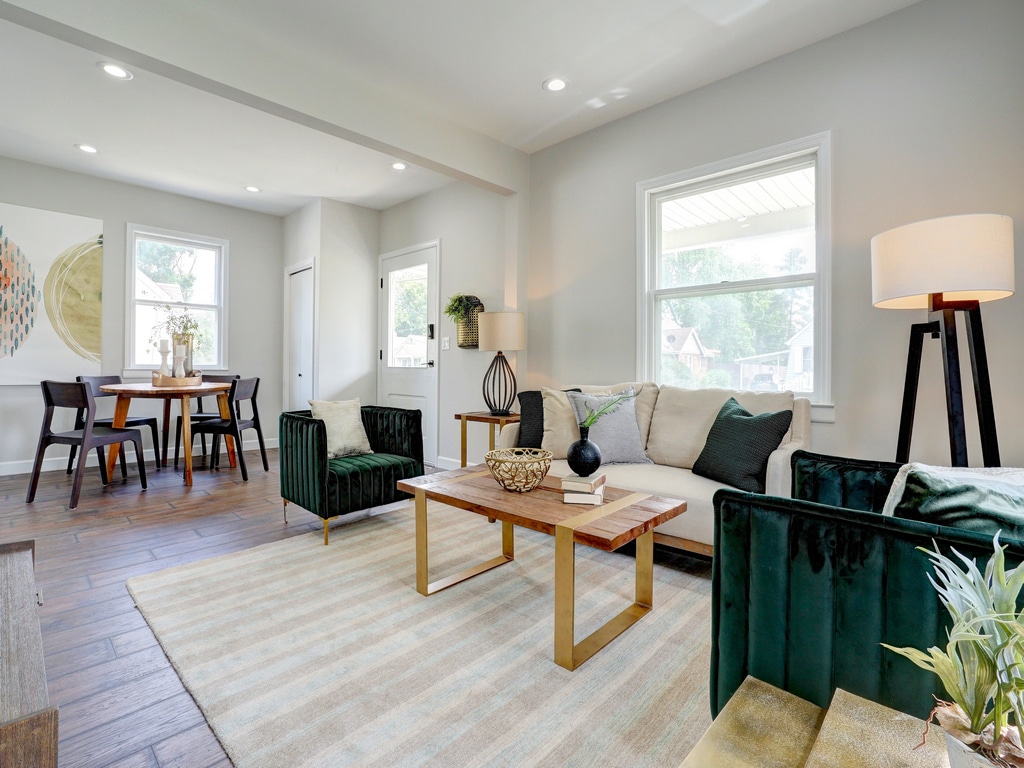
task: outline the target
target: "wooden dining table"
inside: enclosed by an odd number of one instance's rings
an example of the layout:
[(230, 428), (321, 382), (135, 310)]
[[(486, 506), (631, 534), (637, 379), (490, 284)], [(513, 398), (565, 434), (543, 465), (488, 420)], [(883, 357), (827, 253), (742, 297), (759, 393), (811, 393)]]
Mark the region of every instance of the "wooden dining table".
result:
[[(230, 419), (230, 407), (228, 395), (231, 388), (231, 383), (206, 383), (178, 386), (155, 386), (150, 383), (123, 383), (100, 386), (101, 391), (118, 395), (112, 425), (115, 429), (123, 427), (127, 419), (130, 402), (133, 398), (154, 399), (164, 399), (163, 419), (164, 445), (169, 430), (171, 401), (177, 399), (180, 403), (180, 411), (182, 419), (181, 439), (184, 450), (184, 481), (186, 486), (192, 486), (193, 465), (191, 446), (191, 398), (216, 395), (221, 418)], [(107, 459), (108, 476), (112, 478), (120, 445), (115, 443), (111, 445)], [(234, 439), (228, 435), (225, 439), (230, 467), (236, 467)], [(157, 460), (166, 465), (165, 455)]]

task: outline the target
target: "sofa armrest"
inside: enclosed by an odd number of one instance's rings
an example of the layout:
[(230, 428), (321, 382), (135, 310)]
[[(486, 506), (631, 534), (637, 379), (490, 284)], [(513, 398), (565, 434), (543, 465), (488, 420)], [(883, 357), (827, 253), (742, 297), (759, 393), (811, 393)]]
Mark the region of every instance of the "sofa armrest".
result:
[(767, 468), (765, 493), (769, 495), (787, 497), (791, 496), (792, 480), (792, 468), (791, 457), (797, 450), (810, 448), (810, 401), (806, 398), (794, 398), (793, 407), (793, 415), (790, 432), (790, 440), (782, 445), (769, 456)]
[(517, 447), (520, 426), (519, 423), (509, 423), (502, 428), (499, 435), (498, 443), (496, 447), (500, 449), (511, 448)]
[(362, 406), (361, 415), (364, 427), (372, 450), (377, 453), (384, 453), (407, 457), (417, 461), (422, 473), (423, 457), (422, 415), (420, 410), (378, 406)]
[(279, 451), (280, 489), (282, 498), (322, 517), (327, 517), (327, 493), (328, 469), (326, 428), (322, 420), (312, 418), (311, 411), (282, 412), (279, 418)]

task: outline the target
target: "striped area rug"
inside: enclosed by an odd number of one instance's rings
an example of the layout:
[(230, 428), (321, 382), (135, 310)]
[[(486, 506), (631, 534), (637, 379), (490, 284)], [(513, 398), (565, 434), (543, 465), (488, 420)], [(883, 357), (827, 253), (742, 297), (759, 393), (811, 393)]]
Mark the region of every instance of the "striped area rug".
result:
[[(516, 561), (426, 598), (415, 592), (414, 523), (411, 505), (336, 529), (327, 548), (318, 532), (131, 579), (127, 588), (237, 768), (449, 766), (455, 768), (486, 766), (619, 766), (631, 768), (678, 766), (710, 722), (707, 688), (710, 628), (710, 575), (704, 562), (676, 568), (655, 565), (655, 609), (573, 673), (553, 663), (553, 537), (516, 528)], [(632, 602), (634, 560), (577, 546), (577, 639), (581, 638)], [(472, 514), (433, 504), (429, 510), (432, 579), (500, 553), (500, 527)]]

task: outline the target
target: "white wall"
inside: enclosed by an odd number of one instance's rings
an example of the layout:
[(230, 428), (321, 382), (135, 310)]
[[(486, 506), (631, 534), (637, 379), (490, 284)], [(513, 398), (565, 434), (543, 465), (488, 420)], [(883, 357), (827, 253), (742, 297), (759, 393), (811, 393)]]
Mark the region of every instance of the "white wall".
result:
[[(377, 211), (322, 198), (285, 217), (284, 229), (286, 273), (295, 266), (310, 263), (314, 265), (315, 292), (314, 399), (333, 400), (359, 398), (364, 405), (376, 403), (376, 362), (377, 264), (380, 215)], [(284, 345), (288, 343), (287, 328), (282, 333)]]
[[(1015, 218), (1017, 263), (1024, 259), (1024, 93), (1019, 80), (1024, 70), (1024, 3), (1018, 0), (927, 0), (896, 14), (574, 138), (534, 155), (531, 164), (531, 231), (529, 273), (529, 384), (632, 380), (636, 372), (636, 252), (635, 189), (638, 182), (828, 130), (833, 134), (832, 268), (833, 272), (832, 385), (837, 423), (812, 426), (815, 450), (890, 460), (894, 456), (910, 323), (926, 321), (925, 312), (875, 310), (871, 305), (869, 241), (874, 234), (905, 223), (950, 214), (997, 211)], [(1017, 428), (1024, 416), (1024, 296), (1019, 295), (983, 307), (1003, 465), (1024, 466), (1024, 437)], [(938, 343), (928, 340), (912, 458), (935, 463), (949, 463)], [(980, 464), (972, 391), (967, 390), (970, 463)], [(1018, 289), (1024, 292), (1024, 270), (1018, 269)]]
[[(516, 233), (506, 234), (506, 227), (518, 227), (516, 217), (509, 214), (508, 207), (517, 205), (515, 198), (504, 197), (463, 183), (457, 182), (381, 213), (380, 252), (387, 253), (436, 239), (440, 239), (440, 300), (442, 309), (448, 298), (456, 292), (477, 295), (489, 311), (515, 308), (511, 296), (506, 294), (506, 286), (514, 284), (516, 273)], [(455, 325), (448, 317), (440, 314), (439, 338), (450, 337), (451, 349), (439, 352), (439, 465), (447, 467), (458, 466), (460, 454), (460, 425), (454, 418), (454, 413), (485, 410), (481, 389), (483, 376), (493, 357), (493, 353), (457, 348)], [(480, 462), (487, 447), (486, 426), (472, 423), (469, 430), (469, 460)], [(509, 361), (516, 365), (516, 353), (508, 353)]]
[[(229, 363), (231, 371), (260, 377), (261, 420), (269, 445), (276, 445), (278, 405), (281, 401), (281, 354), (282, 300), (280, 284), (282, 257), (282, 224), (279, 218), (0, 157), (0, 202), (102, 219), (104, 240), (102, 374), (121, 374), (124, 361), (124, 312), (126, 265), (126, 228), (128, 222), (228, 239), (230, 243), (228, 286)], [(12, 474), (30, 471), (42, 418), (42, 398), (38, 387), (0, 386), (0, 474)], [(160, 401), (132, 401), (132, 413), (160, 413)], [(66, 461), (66, 451), (50, 449), (53, 467)], [(112, 413), (111, 397), (102, 407)], [(67, 372), (72, 380), (77, 372)]]

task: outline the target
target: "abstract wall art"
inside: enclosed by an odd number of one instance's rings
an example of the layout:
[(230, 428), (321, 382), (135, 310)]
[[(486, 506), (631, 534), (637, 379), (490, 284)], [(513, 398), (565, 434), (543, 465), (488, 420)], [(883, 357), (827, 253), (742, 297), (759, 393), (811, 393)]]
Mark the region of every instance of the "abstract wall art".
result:
[(103, 244), (101, 220), (0, 203), (0, 385), (36, 385), (43, 379), (72, 380), (77, 375), (95, 375), (100, 373), (101, 347)]

